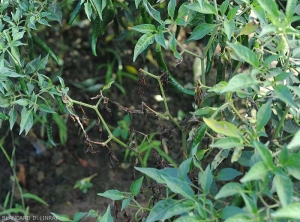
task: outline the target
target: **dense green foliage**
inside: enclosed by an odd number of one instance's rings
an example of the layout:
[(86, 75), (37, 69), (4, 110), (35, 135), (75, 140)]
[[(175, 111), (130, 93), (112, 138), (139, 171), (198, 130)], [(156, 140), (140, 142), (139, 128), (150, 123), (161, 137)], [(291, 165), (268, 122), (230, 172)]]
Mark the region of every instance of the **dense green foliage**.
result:
[[(60, 111), (69, 113), (81, 127), (88, 146), (97, 145), (106, 146), (113, 141), (137, 159), (135, 169), (145, 175), (146, 180), (143, 184), (144, 176), (134, 182), (128, 191), (109, 190), (99, 195), (121, 203), (121, 211), (134, 206), (137, 210), (133, 221), (158, 221), (283, 221), (300, 219), (299, 185), (300, 175), (300, 96), (299, 79), (300, 35), (299, 31), (300, 5), (296, 0), (278, 1), (273, 0), (193, 1), (155, 1), (139, 0), (131, 1), (95, 0), (82, 0), (75, 4), (69, 19), (70, 26), (83, 9), (92, 24), (91, 53), (97, 55), (97, 41), (100, 35), (105, 35), (109, 23), (113, 22), (115, 35), (121, 38), (132, 38), (133, 34), (139, 34), (133, 54), (134, 61), (152, 51), (163, 74), (155, 75), (143, 69), (139, 69), (141, 79), (150, 78), (157, 80), (164, 105), (164, 110), (156, 111), (144, 104), (144, 112), (153, 113), (159, 118), (170, 122), (182, 134), (182, 161), (177, 164), (156, 142), (151, 135), (146, 135), (139, 145), (134, 144), (129, 131), (129, 117), (124, 115), (124, 119), (118, 122), (113, 133), (98, 109), (109, 101), (109, 90), (114, 84), (114, 79), (109, 78), (96, 96), (94, 105), (75, 100), (69, 96), (63, 77), (59, 77), (60, 85), (54, 85), (49, 77), (43, 74), (43, 70), (51, 64), (50, 57), (56, 63), (61, 63), (53, 52), (35, 33), (38, 25), (49, 25), (48, 20), (55, 20), (61, 23), (63, 16), (59, 6), (52, 2), (18, 1), (2, 1), (0, 27), (1, 31), (0, 40), (1, 59), (0, 66), (0, 118), (10, 123), (11, 130), (17, 121), (21, 132), (27, 133), (33, 125), (34, 115), (39, 111), (47, 115), (47, 130), (49, 143), (55, 145), (52, 139), (52, 116)], [(184, 54), (190, 54), (201, 61), (201, 78), (196, 80), (195, 87), (189, 89), (179, 84), (169, 70), (163, 54), (169, 50), (180, 63), (185, 63)], [(171, 115), (165, 93), (166, 81), (183, 94), (195, 96), (195, 109), (185, 123)], [(95, 112), (108, 136), (107, 140), (99, 143), (90, 139), (80, 118), (73, 111), (73, 106), (80, 106)], [(71, 219), (64, 215), (53, 214), (61, 221), (77, 221), (86, 216), (95, 217), (97, 221), (113, 221), (109, 205), (104, 214), (92, 210), (88, 213), (79, 212)], [(145, 182), (154, 192), (147, 206), (142, 206), (135, 197), (140, 193)], [(159, 169), (147, 167), (151, 148), (156, 150), (162, 163)], [(215, 60), (217, 69), (216, 84), (208, 87), (207, 76), (212, 75), (211, 67)], [(197, 54), (184, 46), (201, 40), (204, 45), (201, 52)], [(184, 43), (177, 39), (179, 32), (193, 30)], [(35, 55), (34, 46), (41, 48), (47, 55), (43, 57)], [(122, 107), (129, 115), (134, 115), (137, 111)], [(236, 104), (243, 104), (245, 111), (241, 113)], [(209, 146), (205, 147), (203, 138), (209, 138)], [(223, 165), (228, 158), (232, 164)], [(239, 167), (233, 167), (236, 162)]]

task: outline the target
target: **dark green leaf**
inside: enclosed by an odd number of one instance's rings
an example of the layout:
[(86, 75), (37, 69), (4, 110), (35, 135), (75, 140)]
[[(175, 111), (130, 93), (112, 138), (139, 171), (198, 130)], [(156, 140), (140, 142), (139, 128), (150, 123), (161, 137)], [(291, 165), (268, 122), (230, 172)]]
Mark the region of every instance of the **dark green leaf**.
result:
[(188, 199), (194, 200), (194, 193), (192, 189), (188, 183), (173, 177), (167, 176), (162, 175), (162, 177), (166, 183), (169, 189), (173, 192), (179, 194)]
[(11, 131), (17, 119), (17, 111), (15, 109), (11, 109), (8, 114), (9, 118), (10, 128)]
[(223, 186), (215, 197), (215, 199), (218, 199), (230, 196), (232, 196), (239, 193), (244, 191), (244, 189), (242, 185), (238, 183), (234, 182), (229, 182), (231, 183), (228, 183)]
[(210, 168), (210, 165), (208, 165), (203, 173), (202, 172), (200, 179), (199, 177), (201, 187), (203, 191), (204, 195), (205, 194), (209, 193), (210, 188), (212, 184), (213, 180), (212, 172)]
[(228, 20), (224, 21), (224, 26), (225, 34), (227, 35), (227, 39), (230, 41), (235, 28), (235, 24), (233, 20)]
[(257, 115), (256, 120), (257, 118), (256, 128), (257, 132), (261, 130), (269, 121), (271, 116), (271, 105), (272, 101), (270, 99), (268, 102), (262, 105), (259, 109), (257, 113)]
[(132, 196), (136, 196), (139, 192), (142, 186), (142, 183), (144, 178), (143, 176), (137, 180), (131, 185), (130, 190), (130, 192), (134, 195)]
[(189, 158), (185, 160), (180, 164), (178, 171), (178, 177), (180, 180), (184, 180), (184, 178), (188, 175), (186, 174), (190, 171), (190, 167), (192, 160), (192, 158)]
[(260, 6), (267, 12), (269, 16), (268, 17), (274, 22), (275, 19), (278, 19), (279, 15), (278, 7), (275, 1), (276, 0), (267, 0), (269, 1), (261, 0), (257, 0)]
[(223, 170), (222, 168), (216, 177), (216, 179), (224, 181), (229, 181), (243, 174), (241, 172), (236, 170), (232, 168), (223, 168)]
[(218, 26), (214, 24), (203, 23), (203, 24), (196, 26), (192, 33), (191, 32), (191, 36), (187, 39), (187, 43), (188, 42), (201, 39), (209, 33), (215, 28)]
[(162, 31), (159, 31), (159, 32), (155, 34), (155, 40), (158, 44), (162, 46), (166, 49), (167, 49), (167, 47), (165, 43), (165, 40), (164, 35)]
[(170, 0), (168, 4), (168, 8), (166, 9), (168, 9), (168, 13), (171, 18), (172, 19), (173, 19), (176, 5), (176, 0)]
[(178, 200), (170, 199), (166, 199), (160, 201), (154, 205), (154, 206), (151, 210), (149, 215), (147, 218), (146, 222), (162, 221), (170, 218), (176, 215), (180, 215), (180, 214), (188, 212), (192, 209), (193, 205), (194, 204), (188, 201), (183, 202)]
[(241, 60), (246, 62), (255, 67), (258, 68), (259, 64), (259, 61), (257, 55), (247, 47), (244, 46), (239, 44), (235, 44), (228, 42), (227, 43), (234, 51)]
[(21, 118), (20, 129), (19, 136), (25, 129), (25, 134), (29, 133), (28, 132), (31, 128), (33, 124), (33, 113), (32, 115), (33, 111), (31, 109), (29, 110), (25, 109), (27, 108), (25, 107), (24, 106), (21, 112)]
[(105, 7), (106, 7), (107, 1), (108, 0), (91, 0), (91, 1), (95, 7), (99, 16), (102, 21), (103, 17), (102, 19), (102, 13)]
[(39, 108), (44, 112), (49, 113), (57, 113), (51, 109), (52, 108), (44, 104), (39, 104)]
[(133, 61), (135, 61), (138, 55), (142, 53), (148, 46), (154, 42), (154, 35), (151, 33), (147, 33), (143, 35), (138, 41), (135, 46), (134, 51)]
[(222, 209), (220, 214), (221, 218), (225, 220), (226, 219), (234, 216), (235, 215), (243, 213), (244, 213), (246, 212), (242, 209), (238, 207), (234, 206), (228, 206)]

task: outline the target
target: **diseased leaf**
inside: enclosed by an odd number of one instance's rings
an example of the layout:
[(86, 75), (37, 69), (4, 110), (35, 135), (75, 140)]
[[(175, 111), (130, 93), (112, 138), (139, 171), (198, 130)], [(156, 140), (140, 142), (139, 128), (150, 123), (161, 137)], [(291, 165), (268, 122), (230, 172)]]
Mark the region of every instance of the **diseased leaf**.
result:
[(203, 119), (206, 124), (214, 131), (217, 133), (231, 137), (237, 138), (241, 138), (241, 136), (240, 132), (236, 126), (228, 122), (224, 121), (219, 121), (219, 122), (213, 119), (208, 119), (204, 117)]
[(229, 45), (234, 51), (240, 59), (244, 61), (257, 68), (258, 68), (259, 64), (259, 61), (257, 55), (247, 47), (244, 46), (240, 44), (235, 44), (228, 42), (227, 41), (227, 45)]
[(244, 35), (248, 35), (254, 33), (257, 29), (258, 28), (256, 24), (254, 23), (247, 23), (246, 25), (241, 31), (238, 36)]
[(143, 35), (138, 41), (135, 46), (134, 51), (133, 61), (135, 61), (138, 55), (142, 53), (148, 46), (154, 42), (154, 38), (155, 38), (153, 34), (151, 33), (147, 33)]

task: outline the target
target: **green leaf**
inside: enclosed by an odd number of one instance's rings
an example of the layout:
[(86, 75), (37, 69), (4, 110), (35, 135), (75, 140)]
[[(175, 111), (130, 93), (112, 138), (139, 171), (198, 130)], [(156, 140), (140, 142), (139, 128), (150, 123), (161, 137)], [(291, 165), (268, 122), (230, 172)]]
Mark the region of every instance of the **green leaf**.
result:
[(226, 11), (229, 5), (229, 0), (227, 0), (223, 1), (223, 2), (220, 6), (220, 10), (221, 14), (224, 14)]
[(95, 7), (100, 18), (102, 21), (102, 13), (107, 3), (107, 0), (91, 0), (91, 1)]
[(202, 221), (200, 217), (194, 214), (193, 214), (186, 216), (182, 216), (173, 221), (174, 222), (197, 222)]
[(130, 28), (131, 29), (141, 33), (152, 33), (156, 31), (156, 27), (154, 25), (150, 24), (140, 24), (142, 25), (138, 25)]
[(239, 58), (244, 61), (257, 68), (259, 67), (259, 61), (257, 55), (247, 47), (244, 46), (240, 44), (235, 44), (228, 42), (227, 41), (227, 45), (229, 45), (234, 51)]
[(122, 202), (121, 211), (123, 211), (130, 203), (132, 199), (130, 198), (126, 198), (128, 199), (124, 199)]
[(210, 143), (210, 147), (216, 148), (229, 149), (237, 147), (243, 146), (243, 143), (241, 143), (240, 139), (239, 139), (232, 137), (225, 137), (227, 138), (222, 138), (216, 141), (215, 143), (211, 144)]
[(171, 18), (172, 19), (173, 19), (175, 11), (176, 4), (176, 0), (170, 0), (168, 4), (168, 8), (166, 9), (168, 9), (168, 13)]
[(158, 22), (161, 24), (164, 22), (161, 19), (160, 12), (154, 9), (149, 2), (144, 0), (143, 3), (144, 6), (146, 10), (150, 15), (153, 18)]
[(287, 175), (281, 174), (276, 174), (274, 178), (274, 186), (275, 184), (277, 194), (282, 205), (284, 207), (291, 203), (292, 199), (293, 191), (293, 184), (291, 180)]
[(77, 212), (73, 215), (73, 219), (72, 222), (76, 222), (80, 220), (88, 214), (85, 212)]
[(256, 80), (249, 74), (243, 73), (235, 75), (231, 78), (225, 88), (224, 87), (222, 91), (221, 89), (221, 93), (230, 92), (235, 92), (240, 89), (245, 89), (252, 86), (254, 87), (255, 86), (258, 84)]
[(217, 12), (214, 6), (210, 4), (206, 3), (208, 2), (203, 2), (202, 6), (201, 8), (200, 4), (194, 3), (195, 4), (191, 4), (184, 6), (193, 11), (199, 12), (203, 14), (213, 14), (217, 15)]
[(297, 2), (297, 0), (288, 0), (287, 2), (286, 9), (285, 13), (286, 13), (287, 20), (289, 20), (290, 22), (290, 20), (293, 16), (296, 8)]
[(8, 114), (9, 118), (10, 128), (11, 131), (17, 119), (17, 111), (15, 109), (11, 109)]
[(300, 146), (300, 130), (298, 130), (298, 131), (294, 136), (290, 143), (288, 144), (287, 148), (289, 149), (293, 149), (298, 148), (299, 150)]
[(209, 33), (215, 28), (218, 26), (214, 24), (203, 23), (203, 24), (196, 26), (191, 34), (191, 35), (187, 40), (187, 42), (193, 41), (201, 39)]
[(153, 179), (158, 183), (162, 184), (166, 184), (165, 183), (164, 179), (162, 179), (161, 175), (167, 175), (157, 169), (153, 168), (147, 168), (133, 167), (137, 170), (144, 174)]
[(273, 23), (276, 20), (274, 19), (278, 19), (279, 15), (278, 7), (275, 1), (276, 0), (267, 0), (269, 1), (261, 0), (257, 0), (257, 1), (262, 8), (267, 12), (268, 16)]
[(222, 219), (225, 219), (233, 217), (233, 216), (239, 214), (244, 213), (246, 212), (242, 209), (238, 207), (234, 206), (228, 206), (224, 208), (221, 211), (220, 215)]
[(264, 25), (267, 24), (267, 21), (265, 12), (260, 5), (256, 5), (254, 8), (252, 4), (251, 6), (252, 6), (251, 8), (254, 13), (257, 17), (259, 19), (260, 23)]
[(91, 21), (92, 9), (91, 3), (89, 2), (85, 2), (84, 5), (85, 14), (86, 14), (89, 21)]
[(298, 106), (295, 102), (293, 98), (293, 96), (289, 89), (284, 85), (280, 84), (276, 86), (275, 85), (274, 91), (277, 98), (278, 98), (289, 105), (294, 107), (297, 108), (298, 108)]
[(112, 200), (121, 200), (127, 197), (123, 195), (123, 193), (117, 190), (107, 190), (109, 191), (105, 191), (104, 193), (99, 193), (96, 195), (102, 196), (108, 198)]
[(256, 124), (256, 130), (257, 132), (261, 130), (269, 121), (271, 116), (271, 106), (272, 102), (270, 99), (268, 102), (262, 105), (259, 109), (257, 113), (257, 117), (255, 118), (257, 119)]
[(267, 174), (269, 170), (268, 169), (268, 168), (263, 161), (259, 161), (250, 168), (250, 169), (246, 174), (240, 181), (243, 183), (254, 180), (259, 180), (264, 178)]
[(179, 200), (169, 199), (166, 199), (158, 201), (151, 210), (149, 215), (147, 218), (146, 222), (162, 221), (170, 218), (177, 215), (188, 212), (192, 209), (193, 205), (194, 204), (189, 201), (187, 201), (183, 202)]
[(139, 192), (142, 186), (142, 183), (144, 178), (143, 176), (137, 180), (131, 185), (130, 190), (130, 192), (134, 195), (132, 196), (136, 196)]
[(32, 126), (33, 124), (33, 113), (32, 115), (33, 111), (31, 109), (29, 110), (25, 109), (27, 108), (25, 107), (24, 106), (21, 112), (21, 118), (20, 129), (19, 136), (25, 129), (25, 133), (26, 135)]
[(21, 195), (23, 196), (21, 197), (25, 198), (32, 199), (47, 206), (49, 206), (44, 200), (37, 196), (33, 194), (29, 193), (25, 193)]
[(220, 82), (212, 87), (212, 88), (209, 89), (208, 92), (213, 92), (218, 93), (218, 94), (222, 92), (222, 90), (226, 87), (228, 83), (226, 81), (222, 81)]
[(164, 35), (162, 31), (160, 30), (159, 32), (155, 34), (155, 41), (160, 45), (166, 49), (167, 49), (167, 47), (165, 41)]
[(188, 183), (173, 177), (166, 176), (162, 175), (161, 177), (162, 177), (167, 185), (168, 188), (173, 192), (179, 194), (188, 199), (194, 200), (194, 193), (192, 189)]
[(219, 134), (220, 134), (231, 137), (240, 138), (241, 138), (240, 132), (236, 126), (228, 122), (224, 121), (219, 121), (219, 122), (213, 119), (208, 119), (204, 117), (203, 119), (204, 121), (207, 125), (209, 127), (214, 131)]
[(300, 202), (295, 202), (277, 210), (276, 212), (272, 212), (271, 215), (272, 218), (279, 218), (288, 219), (286, 218), (295, 219), (300, 219), (300, 213), (299, 215), (300, 209)]
[(134, 50), (134, 54), (133, 61), (135, 61), (138, 55), (142, 53), (148, 46), (154, 42), (154, 38), (155, 38), (153, 34), (151, 33), (147, 33), (143, 35), (138, 41), (135, 46)]
[(14, 100), (13, 104), (17, 104), (21, 106), (27, 106), (28, 105), (30, 101), (27, 99), (19, 99), (15, 101)]
[(39, 110), (40, 108), (43, 112), (50, 113), (57, 113), (51, 109), (52, 108), (44, 104), (39, 104)]
[(273, 158), (271, 153), (267, 146), (266, 146), (260, 142), (256, 141), (254, 141), (253, 144), (254, 148), (255, 147), (263, 161), (269, 166), (273, 166), (274, 165), (273, 162)]
[(227, 39), (230, 41), (235, 28), (235, 24), (233, 20), (226, 20), (225, 22), (224, 20), (224, 24), (223, 22), (224, 26), (225, 34), (227, 35)]
[(105, 213), (101, 219), (100, 218), (99, 222), (113, 222), (114, 221), (112, 215), (111, 217), (111, 212), (110, 205), (108, 205), (108, 207)]
[(255, 32), (257, 29), (258, 28), (256, 24), (251, 22), (252, 23), (247, 23), (245, 27), (241, 30), (238, 36), (245, 35), (249, 35)]
[(116, 81), (112, 80), (114, 81), (111, 81), (104, 86), (103, 87), (102, 89), (103, 91), (108, 89), (111, 88), (112, 84)]
[(178, 177), (180, 180), (184, 180), (184, 178), (188, 175), (186, 174), (190, 171), (190, 167), (192, 160), (192, 158), (187, 158), (189, 159), (184, 160), (180, 165), (178, 169)]
[(232, 168), (223, 168), (223, 170), (222, 168), (216, 177), (216, 179), (223, 181), (229, 181), (243, 174), (241, 172), (236, 170)]
[(220, 190), (215, 197), (215, 199), (218, 199), (230, 196), (232, 196), (239, 193), (244, 191), (244, 189), (242, 185), (238, 183), (234, 182), (230, 182), (230, 183), (225, 184)]
[(230, 20), (231, 20), (236, 17), (237, 13), (237, 11), (241, 8), (238, 6), (231, 8), (229, 11), (227, 15), (227, 19)]
[(51, 212), (50, 212), (57, 220), (62, 221), (67, 221), (71, 222), (72, 220), (66, 215), (62, 215)]
[(211, 172), (210, 165), (208, 165), (205, 170), (201, 175), (199, 179), (200, 180), (200, 184), (204, 194), (208, 194), (213, 181), (212, 170)]

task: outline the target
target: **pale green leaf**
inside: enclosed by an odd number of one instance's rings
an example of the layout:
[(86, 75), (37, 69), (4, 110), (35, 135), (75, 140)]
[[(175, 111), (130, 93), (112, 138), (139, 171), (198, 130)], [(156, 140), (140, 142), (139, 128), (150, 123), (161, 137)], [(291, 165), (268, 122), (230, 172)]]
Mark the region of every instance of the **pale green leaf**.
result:
[(50, 213), (59, 221), (66, 221), (71, 222), (72, 220), (66, 215), (62, 215), (51, 212)]
[(47, 206), (49, 205), (44, 201), (44, 200), (37, 196), (33, 194), (29, 193), (26, 193), (22, 194), (22, 197), (25, 198), (32, 199)]
[(176, 4), (176, 0), (170, 0), (168, 4), (168, 8), (166, 9), (168, 9), (168, 13), (171, 18), (172, 19), (173, 19), (175, 11)]
[(237, 127), (234, 125), (228, 122), (224, 121), (219, 121), (219, 122), (213, 119), (211, 119), (203, 118), (204, 122), (214, 131), (219, 134), (225, 135), (230, 137), (241, 138), (241, 135)]
[[(286, 9), (285, 13), (286, 13), (287, 20), (290, 20), (293, 16), (296, 8), (297, 2), (297, 0), (288, 0), (287, 2)], [(299, 4), (299, 1), (298, 2)]]
[(225, 137), (227, 138), (222, 138), (216, 141), (215, 143), (211, 144), (210, 143), (210, 147), (216, 148), (229, 149), (237, 147), (243, 146), (243, 143), (240, 141), (241, 140), (233, 137)]
[(84, 9), (86, 14), (89, 21), (91, 21), (92, 9), (91, 3), (90, 2), (86, 2), (85, 4), (84, 2)]
[(290, 143), (288, 144), (287, 148), (290, 149), (299, 149), (300, 147), (300, 130), (298, 130), (298, 131), (294, 136)]
[(235, 24), (233, 20), (226, 20), (226, 22), (225, 20), (223, 24), (224, 26), (225, 34), (227, 35), (227, 39), (230, 41), (235, 28)]
[(274, 178), (274, 182), (276, 189), (277, 194), (282, 205), (284, 207), (291, 203), (292, 199), (293, 191), (293, 184), (291, 180), (287, 175), (277, 174), (276, 174)]
[(259, 4), (267, 13), (269, 18), (274, 22), (274, 19), (278, 19), (279, 15), (278, 6), (275, 1), (276, 0), (267, 0), (269, 1), (263, 0), (257, 0)]
[(194, 3), (195, 4), (191, 4), (184, 6), (191, 10), (194, 11), (199, 12), (203, 14), (213, 14), (217, 15), (217, 12), (214, 6), (206, 2), (203, 2), (203, 4), (201, 8), (200, 4)]
[(271, 217), (274, 218), (279, 218), (288, 219), (286, 218), (292, 219), (296, 219), (300, 220), (300, 202), (295, 202), (277, 210), (277, 211), (271, 213)]
[(112, 215), (111, 217), (111, 212), (110, 205), (108, 205), (108, 207), (105, 213), (99, 221), (100, 222), (113, 222), (114, 221)]

